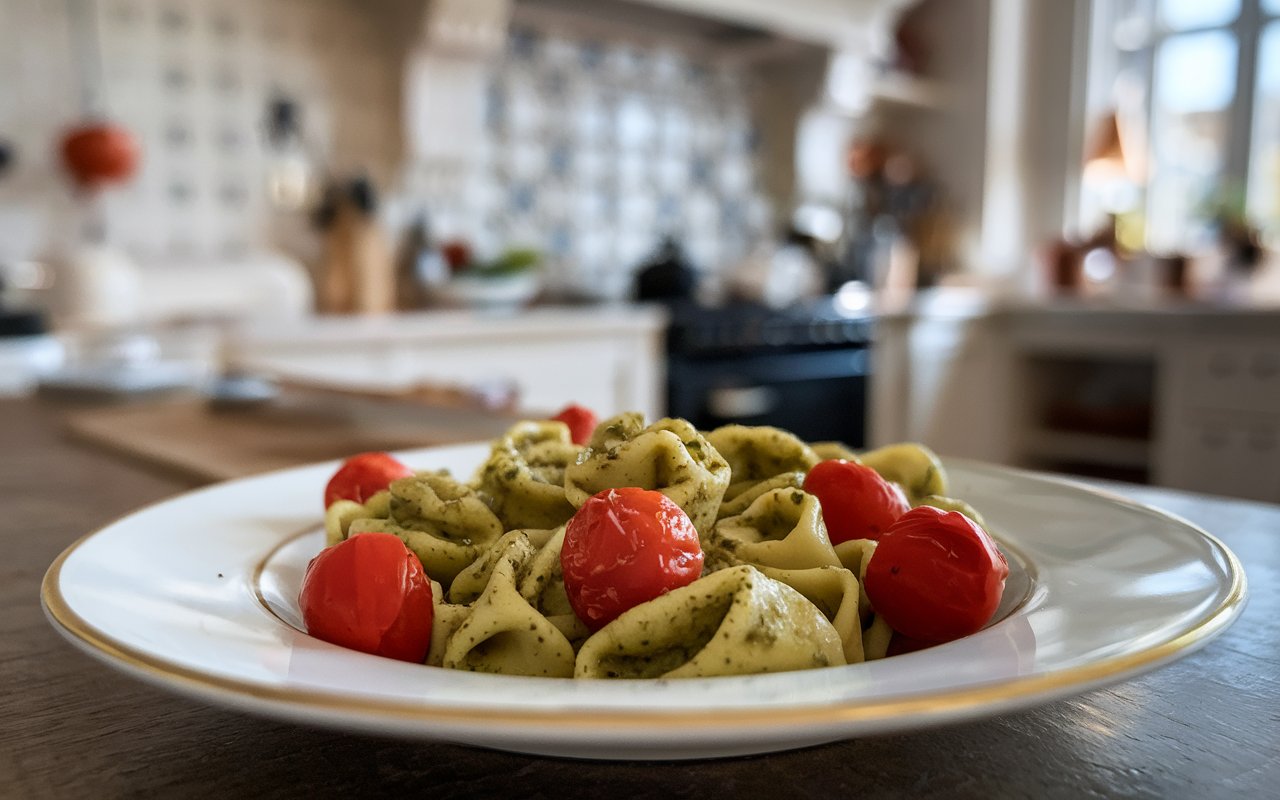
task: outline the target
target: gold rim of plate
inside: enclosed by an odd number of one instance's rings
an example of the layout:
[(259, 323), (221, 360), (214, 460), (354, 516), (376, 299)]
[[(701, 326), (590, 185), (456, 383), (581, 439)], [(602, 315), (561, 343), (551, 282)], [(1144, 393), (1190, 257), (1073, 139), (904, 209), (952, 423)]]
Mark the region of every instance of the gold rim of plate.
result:
[[(1220, 539), (1181, 517), (1113, 493), (1069, 481), (1062, 481), (1102, 498), (1146, 511), (1192, 530), (1216, 547), (1228, 566), (1231, 583), (1223, 602), (1190, 627), (1168, 640), (1131, 653), (1056, 672), (1007, 680), (996, 684), (902, 698), (844, 701), (827, 704), (753, 709), (656, 710), (650, 709), (565, 710), (549, 709), (483, 709), (471, 707), (412, 706), (397, 703), (260, 684), (218, 676), (173, 663), (126, 644), (88, 623), (65, 602), (59, 583), (62, 565), (83, 543), (143, 508), (122, 516), (73, 542), (53, 562), (42, 580), (41, 601), (52, 621), (87, 647), (149, 677), (205, 695), (227, 694), (273, 702), (306, 711), (350, 713), (402, 720), (567, 729), (653, 731), (677, 726), (707, 730), (752, 725), (786, 727), (810, 724), (850, 724), (903, 719), (924, 713), (933, 719), (1040, 697), (1050, 697), (1060, 690), (1099, 686), (1151, 667), (1209, 640), (1233, 621), (1246, 599), (1246, 577), (1239, 559)], [(293, 629), (266, 606), (258, 587), (258, 578), (270, 555), (300, 534), (295, 532), (276, 544), (251, 572), (255, 598), (279, 623)]]

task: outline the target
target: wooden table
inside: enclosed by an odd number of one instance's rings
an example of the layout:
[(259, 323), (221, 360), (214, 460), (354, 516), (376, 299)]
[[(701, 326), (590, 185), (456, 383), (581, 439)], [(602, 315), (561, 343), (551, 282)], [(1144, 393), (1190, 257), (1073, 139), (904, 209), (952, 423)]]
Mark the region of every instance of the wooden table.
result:
[(189, 488), (184, 481), (67, 441), (60, 434), (60, 413), (31, 401), (0, 401), (1, 482), (4, 513), (0, 533), (0, 632), (0, 686), (4, 694), (0, 726), (0, 797), (364, 796), (409, 792), (428, 798), (502, 796), (531, 797), (883, 796), (942, 797), (1278, 797), (1280, 789), (1280, 507), (1133, 487), (1128, 494), (1179, 513), (1220, 536), (1246, 564), (1252, 597), (1242, 617), (1225, 635), (1190, 657), (1142, 678), (1026, 712), (923, 732), (856, 740), (792, 752), (733, 760), (670, 764), (573, 762), (311, 729), (199, 705), (122, 676), (73, 649), (46, 622), (39, 606), (39, 583), (48, 564), (75, 538), (138, 506)]

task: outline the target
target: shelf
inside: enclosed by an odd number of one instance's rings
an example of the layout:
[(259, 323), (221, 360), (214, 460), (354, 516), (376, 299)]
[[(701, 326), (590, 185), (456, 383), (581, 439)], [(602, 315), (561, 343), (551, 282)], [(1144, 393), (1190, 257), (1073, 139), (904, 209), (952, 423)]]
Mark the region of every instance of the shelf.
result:
[(1147, 440), (1042, 429), (1027, 432), (1022, 449), (1024, 457), (1038, 461), (1055, 461), (1087, 463), (1121, 468), (1144, 469), (1149, 467), (1152, 454), (1151, 442)]

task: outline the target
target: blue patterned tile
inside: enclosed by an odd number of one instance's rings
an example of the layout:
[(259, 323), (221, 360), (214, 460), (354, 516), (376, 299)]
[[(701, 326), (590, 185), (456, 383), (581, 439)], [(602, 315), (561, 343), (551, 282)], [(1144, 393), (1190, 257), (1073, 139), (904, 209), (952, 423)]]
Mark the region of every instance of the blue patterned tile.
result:
[(568, 77), (562, 69), (553, 69), (544, 75), (541, 84), (540, 89), (543, 94), (550, 98), (561, 99), (566, 95), (569, 81)]
[(552, 229), (549, 239), (549, 248), (553, 254), (562, 258), (568, 256), (572, 250), (573, 242), (573, 233), (569, 226), (563, 224), (557, 226)]
[(609, 280), (628, 269), (630, 258), (669, 231), (680, 230), (711, 264), (742, 250), (759, 224), (755, 210), (761, 203), (755, 159), (761, 133), (750, 120), (750, 108), (738, 77), (659, 49), (572, 39), (521, 27), (510, 33), (506, 59), (497, 64), (485, 108), (486, 127), (495, 157), (480, 166), (496, 191), (476, 197), (474, 214), (499, 246), (521, 241), (544, 247), (554, 258), (547, 263), (552, 286), (592, 268)]
[(548, 155), (548, 170), (550, 174), (558, 178), (563, 178), (567, 177), (572, 166), (572, 151), (569, 143), (561, 141), (553, 145)]
[(508, 39), (508, 51), (513, 59), (527, 61), (534, 59), (537, 54), (541, 37), (538, 33), (528, 28), (519, 27), (511, 29)]
[(508, 200), (511, 210), (519, 214), (527, 214), (533, 211), (537, 200), (537, 190), (530, 184), (515, 184), (510, 187)]
[(692, 157), (690, 161), (690, 178), (693, 184), (700, 186), (706, 186), (711, 183), (713, 175), (713, 166), (711, 160), (704, 155), (699, 154)]
[(484, 107), (483, 111), (485, 128), (491, 133), (499, 131), (503, 126), (506, 104), (505, 88), (496, 80), (489, 82), (486, 88)]

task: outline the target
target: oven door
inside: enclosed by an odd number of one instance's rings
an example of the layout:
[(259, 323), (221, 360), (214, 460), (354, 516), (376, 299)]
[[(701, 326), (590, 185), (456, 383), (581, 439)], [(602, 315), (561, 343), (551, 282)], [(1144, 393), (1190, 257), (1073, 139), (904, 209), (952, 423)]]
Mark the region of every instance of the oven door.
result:
[(672, 354), (668, 366), (668, 414), (687, 419), (705, 431), (725, 424), (770, 425), (788, 430), (807, 441), (837, 440), (857, 449), (865, 445), (870, 352), (864, 347), (820, 351), (710, 357), (694, 357)]

